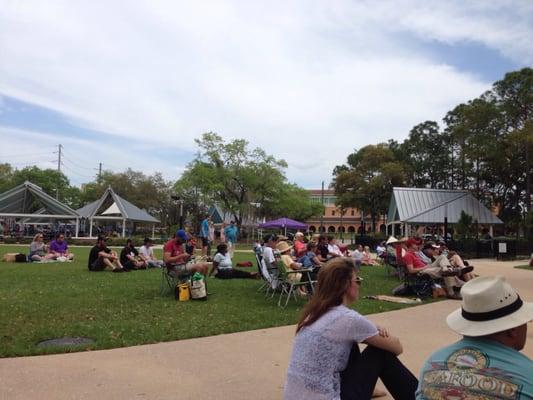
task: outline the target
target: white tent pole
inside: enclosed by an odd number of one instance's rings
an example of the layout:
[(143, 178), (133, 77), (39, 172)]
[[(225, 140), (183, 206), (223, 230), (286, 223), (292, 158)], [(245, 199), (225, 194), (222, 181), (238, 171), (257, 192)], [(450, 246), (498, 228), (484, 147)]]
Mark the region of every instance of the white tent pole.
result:
[(79, 233), (79, 218), (76, 218), (76, 232), (75, 236), (78, 237)]
[(123, 219), (122, 222), (122, 238), (125, 238), (126, 223), (126, 219)]
[(155, 224), (153, 224), (152, 227), (152, 239), (155, 239)]
[(89, 237), (90, 237), (94, 236), (92, 235), (93, 227), (93, 221), (92, 216), (89, 220)]

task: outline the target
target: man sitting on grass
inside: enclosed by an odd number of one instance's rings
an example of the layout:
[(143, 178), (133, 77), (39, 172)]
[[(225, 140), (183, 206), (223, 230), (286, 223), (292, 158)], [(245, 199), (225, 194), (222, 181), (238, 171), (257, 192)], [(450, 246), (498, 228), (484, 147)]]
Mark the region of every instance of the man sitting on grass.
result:
[(126, 246), (122, 250), (120, 256), (120, 261), (124, 268), (128, 270), (141, 269), (146, 269), (146, 264), (143, 259), (139, 257), (139, 254), (133, 243), (132, 239), (127, 239)]
[(128, 271), (123, 268), (118, 257), (117, 253), (106, 247), (106, 238), (100, 234), (97, 239), (97, 243), (91, 250), (89, 254), (88, 265), (88, 269), (91, 271), (102, 271), (108, 268), (112, 270), (112, 272), (123, 272)]
[(192, 256), (184, 251), (184, 244), (189, 239), (187, 234), (182, 228), (176, 232), (175, 238), (171, 239), (164, 245), (163, 252), (163, 259), (170, 274), (171, 274), (179, 278), (194, 274), (194, 272), (200, 272), (203, 276), (207, 275), (208, 269), (208, 263), (188, 263)]
[(140, 256), (146, 263), (148, 268), (161, 268), (164, 264), (163, 260), (158, 260), (155, 256), (153, 250), (153, 241), (149, 238), (145, 238), (143, 246), (140, 247), (139, 252)]
[(56, 234), (56, 239), (51, 242), (49, 248), (49, 253), (52, 253), (56, 259), (60, 259), (60, 257), (63, 257), (67, 260), (73, 260), (75, 254), (68, 252), (68, 245), (65, 239), (65, 235), (62, 233)]

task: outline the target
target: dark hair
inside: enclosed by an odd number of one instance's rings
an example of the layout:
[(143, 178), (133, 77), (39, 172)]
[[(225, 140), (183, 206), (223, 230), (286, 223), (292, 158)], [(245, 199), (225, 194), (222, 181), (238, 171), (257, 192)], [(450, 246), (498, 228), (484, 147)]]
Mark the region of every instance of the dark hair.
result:
[(60, 232), (56, 234), (55, 238), (57, 239), (61, 236), (65, 237), (63, 236), (65, 236), (64, 233)]
[(333, 236), (328, 236), (327, 239), (329, 243), (331, 241), (336, 238)]
[(318, 280), (315, 293), (304, 309), (301, 315), (298, 323), (296, 332), (298, 332), (303, 328), (312, 324), (333, 307), (342, 304), (344, 296), (348, 288), (351, 284), (351, 280), (355, 273), (353, 260), (347, 257), (336, 257), (328, 262), (318, 273)]
[(311, 251), (312, 249), (317, 247), (317, 244), (315, 242), (311, 241), (310, 240), (307, 244), (306, 249), (307, 247), (307, 251)]
[(279, 240), (278, 239), (278, 238), (277, 234), (272, 234), (265, 236), (264, 241), (265, 243), (272, 240), (273, 241)]
[(228, 248), (227, 244), (223, 243), (222, 243), (217, 246), (217, 252), (220, 253), (225, 254), (227, 252), (227, 248)]
[(133, 243), (133, 240), (130, 238), (129, 237), (126, 241), (126, 245), (127, 244)]
[(99, 235), (97, 238), (97, 242), (101, 241), (105, 241), (107, 240), (105, 236), (103, 235)]
[(143, 241), (144, 243), (145, 244), (152, 243), (153, 241), (153, 240), (147, 237), (146, 238), (145, 237)]

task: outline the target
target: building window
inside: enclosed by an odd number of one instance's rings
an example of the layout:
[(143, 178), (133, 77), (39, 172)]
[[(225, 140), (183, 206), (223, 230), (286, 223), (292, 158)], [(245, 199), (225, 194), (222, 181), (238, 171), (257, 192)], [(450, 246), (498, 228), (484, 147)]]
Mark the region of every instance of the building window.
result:
[(334, 216), (335, 216), (335, 210), (332, 210), (331, 215)]
[(355, 211), (353, 210), (351, 210), (351, 216), (354, 216), (355, 215)]

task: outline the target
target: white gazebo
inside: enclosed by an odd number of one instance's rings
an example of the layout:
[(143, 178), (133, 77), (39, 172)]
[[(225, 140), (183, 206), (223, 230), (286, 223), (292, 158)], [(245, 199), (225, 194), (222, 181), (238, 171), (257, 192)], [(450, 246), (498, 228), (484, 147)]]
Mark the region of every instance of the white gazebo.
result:
[[(89, 204), (77, 210), (78, 214), (89, 221), (89, 236), (93, 237), (93, 221), (98, 220), (109, 220), (122, 222), (122, 237), (125, 237), (126, 222), (152, 223), (152, 237), (154, 237), (155, 231), (155, 225), (161, 222), (141, 209), (116, 194), (111, 187), (108, 187), (100, 199)], [(104, 211), (99, 212), (106, 202), (113, 201)]]

